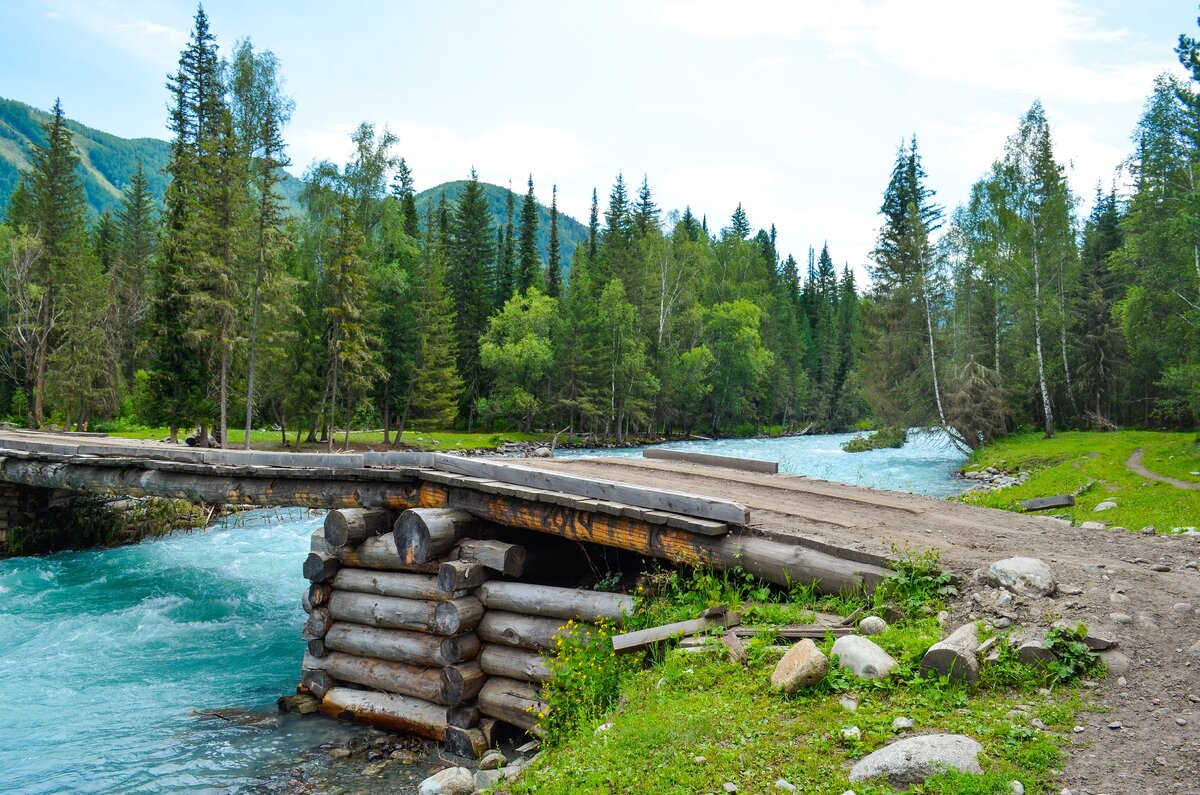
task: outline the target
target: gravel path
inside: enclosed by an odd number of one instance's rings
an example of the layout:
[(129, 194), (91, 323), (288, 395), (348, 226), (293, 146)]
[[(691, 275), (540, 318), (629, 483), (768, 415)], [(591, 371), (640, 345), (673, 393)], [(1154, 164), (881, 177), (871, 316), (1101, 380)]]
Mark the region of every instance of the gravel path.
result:
[(1189, 482), (1152, 472), (1143, 465), (1142, 460), (1145, 451), (1145, 447), (1136, 449), (1126, 462), (1127, 469), (1147, 479), (1166, 483), (1181, 489), (1192, 490), (1200, 490), (1200, 483)]
[(985, 609), (989, 592), (977, 576), (991, 561), (1016, 555), (1041, 558), (1053, 567), (1061, 589), (1056, 598), (1018, 599), (1003, 614), (1032, 632), (1044, 631), (1057, 618), (1082, 621), (1090, 628), (1117, 638), (1119, 652), (1128, 659), (1128, 671), (1114, 672), (1094, 689), (1100, 711), (1078, 716), (1083, 731), (1067, 736), (1069, 759), (1063, 783), (1074, 795), (1200, 793), (1200, 612), (1184, 605), (1200, 606), (1200, 571), (1187, 566), (1200, 558), (1200, 537), (1155, 535), (1082, 529), (1054, 519), (993, 510), (895, 492), (884, 492), (790, 475), (761, 475), (682, 463), (633, 459), (522, 460), (521, 464), (638, 484), (693, 492), (737, 501), (751, 509), (751, 528), (760, 532), (798, 535), (878, 554), (889, 554), (894, 546), (922, 549), (937, 547), (947, 568), (964, 580), (963, 595), (953, 611), (960, 620), (972, 613), (994, 618), (999, 614)]

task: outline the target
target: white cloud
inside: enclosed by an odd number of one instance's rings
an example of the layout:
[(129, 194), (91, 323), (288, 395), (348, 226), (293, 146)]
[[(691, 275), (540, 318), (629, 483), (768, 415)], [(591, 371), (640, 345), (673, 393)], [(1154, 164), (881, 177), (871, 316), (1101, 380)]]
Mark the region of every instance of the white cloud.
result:
[(1108, 27), (1072, 0), (1010, 0), (1004, 3), (979, 3), (956, 0), (821, 0), (791, 3), (786, 0), (748, 0), (735, 4), (718, 0), (670, 3), (655, 14), (662, 23), (694, 35), (728, 38), (762, 36), (788, 39), (815, 38), (829, 46), (833, 57), (871, 58), (918, 75), (1005, 90), (1015, 90), (1034, 96), (1060, 96), (1083, 102), (1102, 103), (1122, 102), (1143, 97), (1151, 78), (1169, 64), (1167, 60), (1151, 62), (1130, 58), (1122, 62), (1112, 62), (1113, 46), (1089, 60), (1084, 52), (1089, 44), (1133, 45), (1126, 30)]
[(43, 0), (48, 19), (81, 26), (123, 52), (163, 67), (169, 67), (177, 62), (179, 53), (188, 41), (188, 32), (157, 20), (164, 19), (176, 20), (179, 16), (172, 7), (163, 4), (147, 2), (119, 3), (112, 0)]

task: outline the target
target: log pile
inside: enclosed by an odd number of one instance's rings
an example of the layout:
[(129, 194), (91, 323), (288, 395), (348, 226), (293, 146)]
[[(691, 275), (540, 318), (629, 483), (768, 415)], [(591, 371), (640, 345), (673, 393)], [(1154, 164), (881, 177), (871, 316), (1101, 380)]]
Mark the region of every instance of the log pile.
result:
[(450, 508), (415, 508), (399, 513), (382, 510), (348, 509), (330, 511), (322, 528), (313, 534), (303, 573), (310, 583), (301, 600), (308, 617), (301, 635), (308, 645), (302, 665), (300, 690), (319, 700), (322, 714), (415, 734), (442, 742), (450, 753), (476, 758), (489, 747), (497, 721), (539, 735), (538, 716), (548, 712), (540, 687), (553, 676), (547, 660), (562, 626), (573, 620), (581, 633), (600, 620), (618, 623), (633, 610), (632, 597), (520, 582), (529, 567), (542, 567), (537, 551), (491, 538), (492, 529), (462, 510)]

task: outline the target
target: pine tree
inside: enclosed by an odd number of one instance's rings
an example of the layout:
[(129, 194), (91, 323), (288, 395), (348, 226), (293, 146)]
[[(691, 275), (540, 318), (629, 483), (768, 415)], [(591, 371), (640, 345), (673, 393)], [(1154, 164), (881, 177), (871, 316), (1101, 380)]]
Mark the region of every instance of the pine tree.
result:
[(660, 212), (653, 200), (651, 190), (648, 184), (648, 179), (645, 175), (638, 193), (638, 198), (634, 208), (633, 217), (634, 234), (640, 239), (644, 237), (652, 230), (660, 230)]
[(1111, 259), (1124, 243), (1115, 193), (1101, 194), (1098, 188), (1094, 207), (1084, 229), (1082, 249), (1083, 304), (1075, 331), (1078, 342), (1080, 387), (1095, 425), (1105, 427), (1112, 413), (1110, 406), (1124, 362), (1124, 351), (1119, 327), (1113, 316), (1113, 305), (1119, 297), (1119, 284), (1110, 264)]
[(219, 79), (219, 62), (216, 45), (202, 6), (198, 8), (191, 37), (180, 56), (178, 71), (167, 80), (174, 102), (168, 123), (174, 135), (167, 170), (171, 178), (165, 197), (162, 249), (154, 279), (154, 299), (151, 321), (153, 332), (149, 383), (156, 420), (169, 426), (171, 440), (176, 441), (178, 428), (203, 418), (207, 411), (203, 404), (203, 368), (199, 348), (187, 320), (193, 297), (189, 290), (198, 260), (211, 256), (202, 227), (205, 221), (201, 197), (203, 186), (212, 187), (212, 162), (220, 139), (224, 91)]
[(741, 203), (739, 202), (731, 218), (730, 233), (740, 240), (744, 240), (750, 235), (751, 229), (745, 212)]
[(550, 225), (548, 249), (548, 260), (545, 279), (546, 293), (549, 297), (558, 298), (562, 293), (562, 271), (561, 248), (559, 233), (557, 202), (557, 188), (555, 184), (552, 188), (552, 202), (550, 212)]
[(126, 383), (132, 383), (138, 360), (138, 343), (143, 340), (145, 324), (150, 307), (150, 278), (157, 250), (158, 226), (154, 199), (149, 190), (140, 160), (137, 169), (122, 196), (122, 201), (117, 213), (118, 237), (118, 251), (111, 270), (112, 307), (114, 346), (117, 352), (119, 369)]
[(479, 356), (479, 339), (485, 333), (490, 312), (488, 269), (494, 258), (492, 219), (476, 173), (472, 168), (471, 176), (451, 213), (449, 236), (449, 273), (456, 317), (458, 372), (465, 382), (459, 412), (467, 417), (468, 428), (474, 425), (474, 402), (487, 391)]
[(418, 215), (415, 200), (415, 185), (410, 168), (402, 156), (397, 166), (397, 172), (393, 181), (392, 194), (401, 204), (403, 220), (403, 228), (406, 234), (414, 240), (420, 239), (420, 232)]
[(493, 306), (498, 310), (510, 298), (514, 290), (517, 274), (515, 239), (515, 212), (514, 195), (510, 186), (506, 193), (506, 221), (503, 229), (497, 229), (497, 249), (493, 293)]
[(531, 287), (540, 287), (542, 264), (537, 247), (536, 236), (538, 224), (537, 205), (533, 187), (532, 174), (528, 180), (528, 190), (523, 200), (520, 217), (519, 257), (515, 291), (521, 295)]
[[(56, 327), (70, 313), (61, 301), (65, 286), (80, 271), (88, 269), (95, 263), (88, 246), (84, 217), (85, 198), (79, 174), (79, 162), (60, 102), (56, 99), (51, 118), (43, 127), (46, 143), (34, 146), (30, 154), (31, 168), (28, 174), (29, 204), (29, 226), (40, 242), (42, 252), (29, 276), (30, 286), (39, 292), (35, 336), (37, 340), (23, 386), (32, 397), (29, 420), (30, 427), (41, 427), (45, 421), (46, 379), (53, 346), (60, 344), (62, 335)], [(90, 356), (104, 355), (102, 351), (91, 351)]]
[(596, 262), (598, 251), (599, 217), (597, 190), (594, 187), (590, 207), (587, 244), (587, 256), (592, 262)]
[(463, 384), (456, 367), (455, 334), (456, 318), (452, 301), (446, 286), (446, 251), (444, 238), (435, 228), (434, 220), (431, 213), (427, 218), (425, 235), (416, 288), (419, 296), (415, 308), (418, 342), (407, 415), (421, 428), (438, 429), (450, 427), (457, 415)]
[(110, 210), (105, 209), (91, 230), (91, 241), (93, 254), (104, 273), (108, 273), (118, 254), (118, 231), (116, 223)]

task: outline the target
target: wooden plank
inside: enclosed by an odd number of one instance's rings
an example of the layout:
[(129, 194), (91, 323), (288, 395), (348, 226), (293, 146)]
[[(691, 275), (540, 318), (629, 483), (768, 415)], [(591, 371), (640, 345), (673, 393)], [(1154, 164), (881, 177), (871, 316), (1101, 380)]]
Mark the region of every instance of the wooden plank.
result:
[(1040, 498), (1036, 498), (1019, 502), (1020, 506), (1027, 511), (1034, 511), (1055, 508), (1069, 507), (1075, 505), (1075, 496), (1068, 494)]
[(788, 639), (798, 640), (806, 638), (815, 639), (823, 639), (827, 634), (837, 637), (854, 633), (854, 627), (820, 624), (812, 624), (810, 625), (790, 625), (777, 627), (741, 626), (732, 629), (731, 631), (740, 637), (750, 637), (764, 632)]
[(679, 461), (710, 466), (769, 474), (778, 474), (779, 462), (757, 459), (753, 459), (662, 448), (647, 448), (642, 451), (643, 458)]
[(420, 503), (429, 507), (449, 505), (467, 510), (485, 520), (510, 527), (522, 528), (577, 541), (618, 548), (687, 565), (709, 565), (723, 569), (741, 568), (765, 581), (787, 586), (797, 583), (813, 584), (821, 593), (859, 593), (869, 591), (891, 574), (889, 570), (880, 566), (845, 559), (800, 545), (796, 539), (786, 540), (734, 532), (718, 537), (707, 537), (676, 529), (595, 512), (581, 511), (556, 505), (537, 503), (425, 483), (420, 488)]
[(434, 466), (439, 470), (492, 479), (525, 487), (563, 492), (605, 501), (610, 501), (735, 524), (744, 526), (749, 520), (749, 511), (743, 506), (732, 502), (686, 493), (644, 488), (627, 484), (557, 473), (488, 460), (460, 458), (437, 453)]
[(735, 613), (714, 610), (712, 615), (703, 616), (699, 618), (612, 636), (614, 653), (621, 654), (641, 650), (653, 644), (681, 635), (689, 635), (707, 630), (714, 627), (732, 627), (740, 623), (740, 617)]

